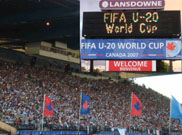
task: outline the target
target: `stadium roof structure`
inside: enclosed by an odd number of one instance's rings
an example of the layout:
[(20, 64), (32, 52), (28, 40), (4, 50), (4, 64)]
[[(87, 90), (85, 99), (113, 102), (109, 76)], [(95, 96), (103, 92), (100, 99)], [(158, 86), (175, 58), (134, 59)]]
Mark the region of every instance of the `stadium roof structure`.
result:
[(70, 48), (77, 49), (79, 48), (79, 0), (0, 0), (0, 46), (4, 46), (11, 49), (24, 48), (25, 43), (41, 41), (46, 41), (50, 42), (59, 41), (66, 42)]

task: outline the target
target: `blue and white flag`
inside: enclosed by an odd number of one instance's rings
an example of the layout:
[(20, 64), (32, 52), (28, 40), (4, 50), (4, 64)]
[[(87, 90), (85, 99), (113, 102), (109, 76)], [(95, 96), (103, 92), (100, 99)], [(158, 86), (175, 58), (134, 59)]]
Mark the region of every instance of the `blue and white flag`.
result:
[(171, 118), (180, 119), (182, 119), (182, 107), (176, 99), (172, 96), (171, 103)]
[(125, 135), (126, 131), (126, 128), (118, 128), (118, 131), (120, 135)]

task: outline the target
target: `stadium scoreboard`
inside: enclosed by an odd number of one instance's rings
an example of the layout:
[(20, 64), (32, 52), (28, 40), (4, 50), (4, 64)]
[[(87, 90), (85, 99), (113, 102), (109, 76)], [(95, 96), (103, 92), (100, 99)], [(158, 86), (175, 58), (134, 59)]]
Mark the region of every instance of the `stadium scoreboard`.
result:
[(147, 11), (141, 11), (132, 10), (128, 11), (118, 11), (96, 12), (84, 12), (83, 15), (83, 32), (82, 36), (86, 38), (175, 38), (180, 37), (181, 30), (180, 11), (157, 11), (153, 10)]

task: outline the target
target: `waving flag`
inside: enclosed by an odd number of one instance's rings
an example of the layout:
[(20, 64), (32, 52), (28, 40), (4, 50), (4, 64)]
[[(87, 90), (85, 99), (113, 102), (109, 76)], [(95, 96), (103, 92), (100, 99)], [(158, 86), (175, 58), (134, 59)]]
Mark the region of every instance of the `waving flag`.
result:
[(118, 128), (118, 131), (120, 135), (125, 135), (126, 131), (126, 128)]
[(182, 107), (176, 99), (172, 96), (171, 103), (171, 118), (180, 119), (182, 119)]
[(54, 107), (53, 103), (49, 97), (47, 96), (45, 96), (45, 103), (44, 116), (49, 116), (47, 115), (52, 116), (54, 112), (53, 107)]
[(131, 115), (133, 116), (134, 115), (138, 116), (142, 115), (142, 106), (141, 102), (137, 96), (133, 93), (132, 94), (132, 102)]
[(85, 94), (82, 94), (82, 99), (81, 106), (81, 110), (80, 114), (90, 114), (89, 104), (90, 98), (90, 97)]

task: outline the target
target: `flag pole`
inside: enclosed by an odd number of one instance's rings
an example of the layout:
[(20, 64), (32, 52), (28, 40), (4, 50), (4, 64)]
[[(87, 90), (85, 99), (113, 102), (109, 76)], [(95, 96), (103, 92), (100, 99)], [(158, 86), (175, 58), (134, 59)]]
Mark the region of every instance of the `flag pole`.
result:
[(45, 94), (44, 94), (43, 107), (42, 120), (42, 132), (43, 130), (43, 122), (44, 124), (43, 120), (44, 122), (44, 117), (45, 105)]
[(131, 94), (131, 105), (130, 118), (130, 122), (129, 133), (131, 133), (131, 124), (132, 114), (131, 116), (132, 109), (132, 105), (133, 97), (132, 99), (133, 91)]
[(171, 111), (172, 99), (170, 99), (170, 109), (169, 122), (169, 135), (171, 132)]
[(81, 111), (81, 107), (82, 97), (82, 89), (79, 90), (81, 91), (80, 98), (80, 102), (79, 115), (79, 124), (78, 131), (78, 135), (80, 135), (80, 117), (81, 113), (80, 115)]

